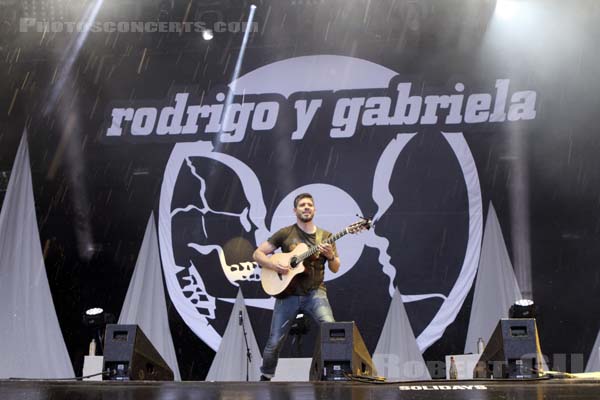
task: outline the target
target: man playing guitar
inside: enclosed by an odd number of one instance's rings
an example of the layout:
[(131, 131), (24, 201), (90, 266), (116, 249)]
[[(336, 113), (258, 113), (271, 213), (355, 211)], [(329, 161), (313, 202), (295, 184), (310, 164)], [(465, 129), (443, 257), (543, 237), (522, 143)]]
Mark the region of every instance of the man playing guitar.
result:
[(270, 380), (274, 375), (280, 352), (293, 321), (299, 312), (307, 313), (315, 320), (319, 322), (335, 322), (324, 285), (324, 270), (326, 261), (330, 270), (335, 273), (339, 270), (340, 262), (335, 245), (321, 242), (331, 236), (330, 232), (317, 228), (313, 221), (316, 209), (312, 195), (308, 193), (303, 193), (294, 198), (294, 210), (297, 223), (279, 230), (257, 248), (253, 254), (254, 260), (263, 267), (275, 271), (279, 277), (289, 274), (296, 265), (290, 265), (290, 261), (281, 258), (273, 262), (270, 256), (278, 247), (285, 253), (291, 252), (301, 243), (310, 246), (318, 245), (318, 252), (303, 260), (304, 272), (295, 276), (287, 288), (277, 296), (271, 322), (270, 334), (263, 353), (262, 375), (260, 380)]

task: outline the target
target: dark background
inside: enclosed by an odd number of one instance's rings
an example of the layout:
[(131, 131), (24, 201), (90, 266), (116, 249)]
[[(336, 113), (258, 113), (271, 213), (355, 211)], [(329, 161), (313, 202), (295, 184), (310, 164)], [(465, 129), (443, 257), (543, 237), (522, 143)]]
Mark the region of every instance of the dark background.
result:
[[(252, 34), (241, 74), (275, 61), (302, 55), (333, 54), (363, 58), (395, 70), (409, 81), (425, 82), (430, 87), (448, 87), (456, 81), (464, 82), (472, 93), (490, 91), (495, 78), (508, 77), (516, 87), (537, 90), (537, 119), (523, 123), (465, 129), (465, 135), (477, 163), (485, 214), (490, 200), (496, 208), (510, 255), (514, 254), (511, 220), (511, 187), (516, 186), (515, 166), (527, 165), (533, 296), (540, 309), (538, 324), (544, 354), (582, 353), (586, 362), (598, 331), (599, 292), (600, 174), (597, 161), (600, 145), (596, 125), (599, 100), (598, 5), (593, 1), (517, 1), (513, 16), (497, 24), (492, 14), (501, 1), (326, 1), (256, 1), (259, 32)], [(108, 104), (116, 100), (164, 99), (173, 87), (194, 86), (198, 92), (229, 82), (243, 35), (237, 32), (217, 33), (211, 42), (202, 41), (197, 34), (151, 33), (138, 34), (94, 33), (88, 37), (54, 106), (48, 111), (52, 90), (64, 65), (63, 53), (74, 34), (19, 33), (18, 22), (30, 2), (0, 1), (0, 198), (3, 198), (19, 140), (27, 126), (37, 215), (48, 277), (58, 317), (75, 370), (79, 375), (89, 339), (80, 322), (84, 309), (100, 303), (119, 314), (150, 212), (157, 208), (163, 171), (173, 143), (108, 144), (101, 140)], [(227, 21), (246, 21), (250, 2), (126, 1), (106, 0), (98, 18), (106, 20), (181, 20), (189, 5), (194, 18), (209, 18), (215, 13)], [(167, 299), (172, 334), (183, 379), (203, 379), (215, 354), (187, 328)], [(448, 327), (443, 337), (423, 354), (426, 361), (442, 360), (445, 354), (462, 353), (472, 298), (468, 297), (455, 322)], [(79, 15), (82, 1), (65, 2), (65, 19)], [(380, 331), (377, 323), (360, 329)], [(374, 318), (384, 318), (386, 306)], [(353, 141), (360, 146), (359, 135), (359, 131)], [(264, 195), (268, 210), (273, 207)], [(367, 343), (372, 351), (376, 342)]]

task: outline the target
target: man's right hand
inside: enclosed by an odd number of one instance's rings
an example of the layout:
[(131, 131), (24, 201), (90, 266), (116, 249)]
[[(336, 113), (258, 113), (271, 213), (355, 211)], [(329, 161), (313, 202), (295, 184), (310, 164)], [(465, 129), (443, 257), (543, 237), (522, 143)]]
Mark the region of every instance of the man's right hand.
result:
[(273, 270), (280, 274), (284, 275), (288, 273), (291, 268), (289, 264), (285, 265), (277, 262), (272, 262), (268, 255), (273, 253), (277, 248), (272, 244), (265, 240), (253, 253), (253, 258), (258, 264), (262, 266)]
[(273, 263), (272, 265), (272, 269), (276, 271), (278, 273), (283, 275), (288, 274), (291, 268), (289, 265), (282, 265), (277, 263)]

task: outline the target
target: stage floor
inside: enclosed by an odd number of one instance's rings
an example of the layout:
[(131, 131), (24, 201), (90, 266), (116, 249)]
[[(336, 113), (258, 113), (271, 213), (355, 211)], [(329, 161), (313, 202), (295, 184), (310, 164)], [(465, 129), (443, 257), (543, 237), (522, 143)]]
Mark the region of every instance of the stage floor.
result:
[(560, 400), (564, 399), (593, 400), (600, 400), (600, 380), (562, 380), (554, 379), (539, 381), (501, 381), (497, 380), (459, 381), (436, 380), (427, 382), (411, 383), (373, 384), (357, 382), (217, 382), (115, 382), (35, 381), (0, 380), (0, 399), (35, 400), (39, 399), (68, 400), (83, 399), (87, 400), (98, 399), (156, 399), (164, 400), (187, 399), (249, 400), (309, 400), (313, 399), (334, 400), (378, 400), (393, 399), (418, 400), (422, 399), (467, 400), (530, 400)]

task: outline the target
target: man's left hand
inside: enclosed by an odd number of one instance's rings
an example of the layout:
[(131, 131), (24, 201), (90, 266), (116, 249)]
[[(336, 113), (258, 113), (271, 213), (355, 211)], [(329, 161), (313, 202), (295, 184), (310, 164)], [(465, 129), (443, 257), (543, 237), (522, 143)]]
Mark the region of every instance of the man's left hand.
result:
[(332, 244), (320, 244), (319, 246), (319, 250), (322, 255), (326, 257), (329, 261), (332, 261), (335, 257), (335, 255)]

